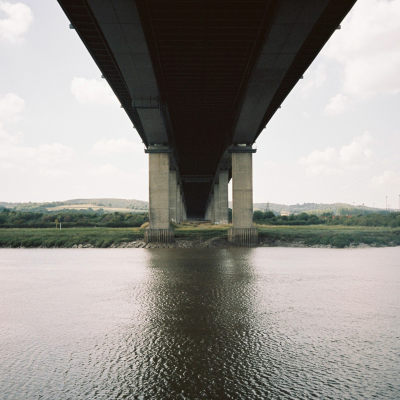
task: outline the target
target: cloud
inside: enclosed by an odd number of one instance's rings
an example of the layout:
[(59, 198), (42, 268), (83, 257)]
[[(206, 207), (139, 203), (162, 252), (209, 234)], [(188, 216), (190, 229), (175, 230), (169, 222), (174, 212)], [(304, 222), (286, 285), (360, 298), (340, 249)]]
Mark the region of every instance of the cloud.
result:
[(297, 160), (276, 161), (254, 158), (254, 201), (291, 204), (306, 202), (329, 203), (340, 202), (362, 204), (369, 206), (385, 207), (385, 196), (388, 196), (388, 204), (398, 204), (400, 181), (400, 160), (397, 154), (387, 159), (378, 157), (373, 151), (376, 147), (378, 154), (381, 138), (375, 140), (368, 132), (351, 139), (342, 146), (330, 146), (322, 150), (316, 150), (309, 153)]
[(339, 93), (330, 99), (329, 103), (325, 106), (324, 111), (325, 114), (328, 115), (333, 116), (341, 114), (347, 111), (352, 105), (352, 101), (346, 96)]
[(0, 125), (3, 125), (14, 122), (21, 118), (20, 114), (25, 109), (25, 101), (13, 93), (9, 93), (5, 95), (0, 95)]
[(59, 178), (61, 177), (72, 176), (71, 172), (62, 169), (46, 168), (41, 168), (40, 171), (40, 175), (47, 177), (54, 177)]
[(339, 151), (332, 147), (328, 147), (323, 151), (316, 150), (312, 152), (307, 156), (299, 158), (299, 164), (306, 167), (306, 172), (311, 175), (325, 175), (330, 176), (343, 174), (344, 172), (364, 170), (375, 163), (375, 158), (372, 150), (368, 146), (375, 141), (367, 131), (361, 136), (355, 137), (349, 145), (344, 146), (343, 145)]
[(33, 15), (31, 9), (26, 5), (21, 3), (17, 3), (13, 4), (5, 1), (0, 1), (0, 12), (6, 13), (6, 18), (0, 20), (0, 40), (6, 42), (13, 44), (21, 44), (24, 40), (21, 36), (26, 33), (33, 20)]
[(302, 114), (303, 118), (308, 119), (310, 118), (310, 116), (308, 112), (307, 111), (303, 111)]
[(23, 145), (23, 140), (24, 136), (20, 133), (16, 134), (11, 134), (4, 129), (4, 125), (18, 121), (21, 117), (21, 112), (25, 109), (25, 104), (24, 100), (12, 93), (4, 95), (0, 95), (0, 169), (7, 169), (13, 168), (24, 169), (30, 169), (36, 166), (40, 167), (49, 166), (53, 166), (64, 162), (68, 162), (73, 154), (73, 149), (58, 143), (48, 144), (42, 144), (38, 146), (29, 146)]
[(135, 178), (137, 174), (124, 171), (111, 164), (106, 164), (90, 168), (88, 171), (89, 176), (105, 178), (119, 179), (123, 178), (125, 180), (134, 182)]
[(321, 87), (325, 81), (327, 76), (326, 73), (326, 65), (323, 63), (318, 63), (316, 68), (307, 73), (304, 77), (304, 82), (300, 89), (304, 97), (308, 96), (312, 89)]
[[(9, 93), (5, 95), (0, 95), (0, 153), (5, 149), (10, 146), (14, 146), (21, 142), (23, 135), (21, 134), (9, 134), (4, 128), (5, 125), (15, 122), (21, 119), (21, 114), (25, 107), (25, 101), (13, 93)], [(2, 160), (4, 165), (5, 165), (4, 160)]]
[(89, 175), (98, 176), (103, 176), (118, 175), (120, 171), (119, 170), (118, 168), (110, 164), (107, 164), (103, 165), (91, 168), (88, 170)]
[[(95, 156), (90, 152), (78, 158), (74, 148), (60, 143), (41, 143), (39, 139), (31, 137), (33, 144), (27, 142), (23, 133), (13, 133), (23, 115), (25, 101), (13, 93), (5, 94), (0, 93), (0, 196), (2, 201), (28, 201), (59, 200), (71, 198), (96, 197), (147, 198), (148, 185), (147, 162), (137, 167), (137, 158), (145, 159), (144, 152), (134, 153), (135, 157), (127, 157), (123, 160), (117, 160), (127, 167), (119, 169), (115, 165), (108, 164), (95, 167), (91, 164)], [(96, 153), (101, 155), (130, 153), (141, 149), (142, 146), (124, 138), (111, 140), (103, 139), (93, 146)], [(12, 131), (8, 128), (10, 124), (15, 124)]]
[(335, 32), (323, 53), (327, 57), (337, 61), (344, 66), (344, 78), (341, 92), (362, 99), (367, 99), (378, 94), (395, 94), (400, 92), (400, 1), (376, 0), (364, 0), (357, 3), (349, 15), (342, 23), (342, 29)]
[(398, 184), (396, 185), (400, 184), (400, 177), (395, 172), (388, 170), (386, 171), (385, 171), (380, 175), (372, 178), (371, 185), (371, 187), (376, 188), (380, 187), (385, 186), (390, 183), (393, 185)]
[(43, 144), (35, 147), (33, 146), (25, 146), (20, 143), (20, 138), (15, 139), (14, 136), (3, 131), (0, 136), (0, 160), (6, 166), (10, 167), (11, 165), (19, 169), (30, 169), (34, 167), (40, 167), (45, 166), (49, 167), (64, 163), (68, 163), (74, 153), (73, 148), (58, 143), (48, 144)]
[(143, 150), (143, 146), (136, 143), (128, 140), (124, 136), (123, 138), (106, 140), (104, 138), (94, 144), (91, 151), (92, 154), (104, 156), (114, 154), (124, 154), (133, 152)]
[(76, 97), (79, 102), (83, 104), (107, 104), (118, 105), (119, 102), (115, 95), (108, 84), (105, 80), (99, 81), (94, 79), (90, 80), (84, 78), (80, 78), (74, 77), (71, 83), (71, 90), (72, 94)]

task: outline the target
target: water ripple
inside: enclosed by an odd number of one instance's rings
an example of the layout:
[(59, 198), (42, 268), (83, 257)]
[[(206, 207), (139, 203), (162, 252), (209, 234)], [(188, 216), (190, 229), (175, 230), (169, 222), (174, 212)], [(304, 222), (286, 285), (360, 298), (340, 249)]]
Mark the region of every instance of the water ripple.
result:
[(0, 282), (7, 290), (0, 290), (0, 343), (0, 397), (5, 400), (56, 399), (92, 400), (119, 399), (346, 399), (362, 398), (395, 399), (400, 391), (400, 346), (399, 342), (400, 320), (400, 249), (337, 250), (260, 248), (223, 250), (188, 249), (61, 250), (54, 252), (35, 250), (0, 250)]

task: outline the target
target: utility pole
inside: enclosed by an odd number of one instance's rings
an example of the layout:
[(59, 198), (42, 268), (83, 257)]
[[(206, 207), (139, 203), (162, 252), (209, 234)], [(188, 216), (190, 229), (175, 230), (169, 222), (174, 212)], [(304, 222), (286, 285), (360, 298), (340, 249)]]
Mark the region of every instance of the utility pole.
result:
[(386, 198), (386, 213), (388, 211), (387, 200), (387, 195)]

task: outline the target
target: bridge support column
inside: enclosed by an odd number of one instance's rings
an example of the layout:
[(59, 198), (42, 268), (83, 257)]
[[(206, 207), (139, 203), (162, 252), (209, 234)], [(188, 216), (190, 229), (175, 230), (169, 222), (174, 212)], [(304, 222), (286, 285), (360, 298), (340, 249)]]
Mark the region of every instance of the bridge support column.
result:
[(146, 242), (164, 242), (169, 243), (174, 241), (174, 229), (170, 227), (170, 197), (169, 193), (170, 189), (170, 150), (162, 146), (151, 146), (144, 151), (149, 154), (149, 228), (145, 229), (144, 238)]
[(215, 224), (215, 215), (214, 198), (214, 194), (211, 194), (210, 202), (209, 204), (210, 214), (210, 218), (211, 224)]
[(210, 202), (207, 206), (205, 214), (205, 220), (211, 220), (211, 215), (210, 204)]
[(186, 208), (185, 203), (183, 197), (183, 193), (182, 195), (182, 220), (185, 221), (187, 220)]
[(181, 185), (177, 184), (176, 189), (177, 208), (177, 212), (176, 210), (177, 216), (177, 223), (181, 223), (182, 221), (182, 206), (181, 191), (180, 186)]
[(169, 179), (169, 213), (170, 221), (177, 222), (178, 222), (178, 218), (177, 199), (177, 178), (176, 176), (177, 174), (175, 170), (171, 170), (170, 172)]
[(228, 189), (229, 171), (225, 170), (221, 170), (219, 173), (219, 219), (220, 223), (225, 224), (229, 223), (228, 222)]
[(233, 207), (233, 226), (228, 231), (228, 240), (238, 245), (247, 246), (255, 246), (258, 242), (258, 232), (253, 223), (253, 198), (252, 175), (252, 154), (256, 151), (249, 146), (237, 146), (228, 150), (232, 155), (232, 169), (233, 191), (232, 195)]
[(220, 210), (219, 191), (219, 184), (214, 184), (214, 202), (213, 200), (214, 208), (214, 215), (215, 223), (219, 223), (220, 221)]

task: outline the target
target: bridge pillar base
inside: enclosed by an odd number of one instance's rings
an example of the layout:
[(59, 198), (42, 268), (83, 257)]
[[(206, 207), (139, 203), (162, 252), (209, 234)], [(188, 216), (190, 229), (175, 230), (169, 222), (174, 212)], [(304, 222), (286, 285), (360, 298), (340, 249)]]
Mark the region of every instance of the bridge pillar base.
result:
[(235, 228), (233, 227), (228, 229), (228, 241), (240, 246), (254, 246), (258, 244), (258, 232), (257, 228)]
[(144, 230), (144, 238), (145, 242), (150, 243), (155, 242), (168, 243), (172, 243), (175, 241), (174, 234), (174, 230), (173, 228), (163, 229), (155, 229), (149, 228)]

